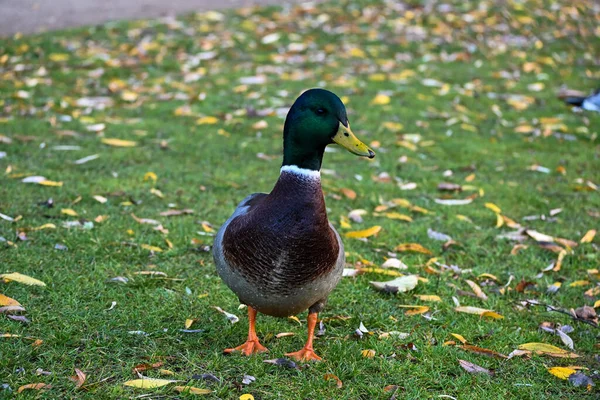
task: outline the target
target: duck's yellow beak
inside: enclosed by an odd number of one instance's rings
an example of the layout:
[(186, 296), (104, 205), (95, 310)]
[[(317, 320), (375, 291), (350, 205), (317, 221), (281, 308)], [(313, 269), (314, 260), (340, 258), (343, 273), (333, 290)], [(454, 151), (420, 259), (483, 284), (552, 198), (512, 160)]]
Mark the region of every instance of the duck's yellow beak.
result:
[(358, 139), (351, 130), (348, 122), (346, 127), (341, 121), (339, 124), (339, 128), (336, 134), (332, 139), (333, 141), (349, 151), (350, 152), (359, 156), (362, 156), (370, 158), (374, 158), (376, 153), (365, 144)]

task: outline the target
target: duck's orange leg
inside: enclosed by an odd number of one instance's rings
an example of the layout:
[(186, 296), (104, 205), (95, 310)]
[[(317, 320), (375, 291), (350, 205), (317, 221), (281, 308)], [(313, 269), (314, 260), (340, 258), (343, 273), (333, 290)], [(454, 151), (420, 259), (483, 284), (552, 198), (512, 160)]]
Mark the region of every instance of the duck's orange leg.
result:
[(269, 350), (260, 344), (257, 336), (255, 330), (255, 323), (257, 311), (253, 308), (249, 306), (248, 309), (249, 329), (248, 338), (246, 342), (238, 347), (225, 349), (223, 353), (231, 353), (237, 351), (241, 351), (242, 355), (249, 356), (255, 353), (266, 352)]
[(308, 336), (307, 341), (304, 347), (300, 351), (284, 354), (298, 361), (320, 361), (323, 359), (314, 353), (313, 346), (314, 331), (317, 321), (318, 313), (309, 313), (307, 320), (308, 324)]

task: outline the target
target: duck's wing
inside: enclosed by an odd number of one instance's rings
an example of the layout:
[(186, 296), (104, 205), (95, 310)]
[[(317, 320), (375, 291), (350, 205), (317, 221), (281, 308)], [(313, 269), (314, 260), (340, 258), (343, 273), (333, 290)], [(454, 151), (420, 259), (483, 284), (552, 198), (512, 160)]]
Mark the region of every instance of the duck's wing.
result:
[(600, 112), (600, 92), (596, 90), (596, 93), (590, 96), (583, 100), (582, 104), (582, 108), (587, 109), (585, 110)]
[(225, 268), (229, 268), (225, 259), (223, 251), (223, 240), (224, 234), (232, 220), (240, 216), (247, 214), (251, 209), (264, 200), (267, 194), (263, 193), (253, 193), (248, 196), (238, 204), (234, 212), (230, 217), (220, 228), (215, 238), (213, 245), (213, 258), (218, 270)]

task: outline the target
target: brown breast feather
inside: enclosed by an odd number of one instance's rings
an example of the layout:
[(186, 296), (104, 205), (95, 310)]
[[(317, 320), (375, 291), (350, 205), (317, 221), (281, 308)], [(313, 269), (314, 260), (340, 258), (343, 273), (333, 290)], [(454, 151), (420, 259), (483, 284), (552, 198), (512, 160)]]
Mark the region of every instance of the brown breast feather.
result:
[(329, 226), (322, 192), (319, 181), (308, 181), (304, 178), (289, 174), (282, 174), (272, 192), (266, 196), (253, 199), (246, 205), (250, 207), (246, 214), (237, 217), (229, 224), (223, 238), (223, 249), (225, 258), (229, 265), (255, 286), (265, 291), (280, 292), (300, 287), (331, 271), (335, 266), (338, 257), (339, 247), (336, 235)]

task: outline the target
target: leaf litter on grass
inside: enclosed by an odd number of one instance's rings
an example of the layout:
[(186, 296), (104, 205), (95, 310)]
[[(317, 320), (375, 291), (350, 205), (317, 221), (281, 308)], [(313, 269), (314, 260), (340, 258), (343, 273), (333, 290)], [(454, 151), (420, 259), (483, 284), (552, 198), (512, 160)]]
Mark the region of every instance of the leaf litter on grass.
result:
[[(173, 306), (169, 299), (185, 297), (176, 277), (201, 288), (228, 320), (186, 309), (177, 315), (177, 330), (190, 314), (214, 333), (239, 319), (224, 310), (236, 307), (211, 286), (213, 272), (185, 273), (183, 267), (206, 268), (211, 261), (203, 258), (218, 227), (205, 222), (223, 222), (230, 200), (266, 184), (254, 169), (276, 164), (282, 118), (296, 95), (310, 82), (322, 82), (342, 96), (353, 124), (382, 156), (373, 161), (342, 167), (340, 152), (330, 148), (322, 175), (330, 217), (345, 239), (350, 279), (335, 290), (345, 316), (367, 304), (372, 331), (357, 329), (365, 338), (383, 331), (391, 342), (405, 336), (390, 334), (410, 324), (412, 337), (428, 338), (417, 346), (436, 346), (450, 334), (463, 345), (447, 347), (444, 351), (498, 359), (517, 344), (507, 324), (530, 342), (512, 353), (531, 357), (521, 364), (512, 359), (494, 377), (507, 383), (518, 373), (544, 370), (557, 355), (582, 355), (582, 369), (595, 348), (586, 329), (597, 329), (600, 291), (597, 261), (598, 182), (589, 162), (597, 145), (597, 116), (568, 108), (555, 99), (556, 93), (587, 93), (600, 76), (593, 63), (599, 12), (592, 3), (522, 1), (497, 3), (434, 2), (422, 6), (397, 2), (345, 2), (200, 13), (182, 17), (108, 25), (93, 29), (6, 40), (0, 59), (0, 158), (7, 188), (0, 218), (0, 250), (10, 255), (5, 271), (19, 271), (45, 280), (53, 289), (19, 288), (7, 281), (34, 282), (25, 275), (2, 276), (3, 307), (14, 307), (12, 297), (24, 302), (38, 328), (52, 330), (38, 303), (51, 299), (53, 312), (71, 311), (62, 278), (76, 276), (87, 290), (96, 270), (124, 285), (105, 285), (124, 312), (141, 323)], [(550, 335), (537, 329), (541, 320), (575, 325), (575, 333), (556, 330)], [(46, 242), (59, 243), (55, 257), (74, 257), (56, 267), (49, 258)], [(461, 360), (460, 366), (470, 373), (491, 374), (475, 360)], [(369, 348), (374, 358), (359, 357), (361, 362), (375, 362), (395, 354)], [(329, 328), (320, 341), (326, 346), (339, 327)], [(159, 292), (140, 293), (149, 284), (164, 285)], [(240, 162), (247, 167), (241, 176), (228, 170)], [(587, 380), (572, 372), (573, 381), (588, 388)], [(142, 324), (125, 331), (156, 332)], [(98, 320), (112, 329), (117, 317)], [(379, 382), (379, 387), (393, 387), (394, 394), (406, 388)], [(52, 196), (54, 200), (37, 209), (35, 204)], [(46, 263), (28, 262), (34, 252)], [(281, 378), (280, 391), (294, 385)], [(187, 251), (196, 253), (194, 262), (184, 258)], [(157, 297), (162, 302), (153, 309), (148, 304)], [(379, 313), (388, 304), (391, 316)], [(175, 259), (181, 270), (168, 265)], [(356, 345), (340, 336), (347, 347)], [(133, 298), (120, 297), (121, 289)], [(178, 349), (165, 341), (159, 345)], [(313, 396), (332, 397), (330, 392)]]

